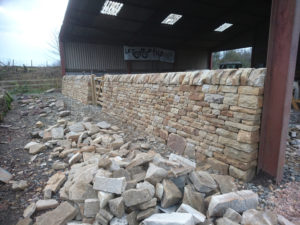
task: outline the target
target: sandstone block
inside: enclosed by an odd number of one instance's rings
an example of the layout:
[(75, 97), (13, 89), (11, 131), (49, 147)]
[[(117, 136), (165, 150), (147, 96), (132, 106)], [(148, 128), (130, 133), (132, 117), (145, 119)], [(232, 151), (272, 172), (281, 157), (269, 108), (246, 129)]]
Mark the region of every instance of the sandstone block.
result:
[(242, 190), (244, 191), (232, 192), (220, 195), (215, 195), (211, 197), (211, 200), (209, 204), (208, 211), (207, 213), (209, 217), (216, 216), (223, 216), (228, 207), (229, 208), (230, 208), (240, 213), (241, 213), (249, 209), (255, 209), (258, 205), (258, 195), (255, 193), (249, 190)]
[(108, 201), (110, 211), (112, 214), (119, 218), (122, 218), (125, 212), (124, 201), (123, 202), (123, 197), (119, 197), (119, 198), (112, 199)]
[(239, 94), (238, 96), (238, 94), (226, 93), (224, 97), (224, 99), (223, 103), (229, 105), (237, 105), (238, 101)]
[(142, 203), (139, 205), (138, 206), (139, 209), (141, 210), (145, 210), (149, 208), (155, 207), (157, 203), (157, 198), (155, 198), (151, 199), (151, 200), (144, 203)]
[(194, 186), (199, 192), (206, 193), (210, 192), (216, 189), (217, 187), (217, 185), (214, 180), (210, 175), (209, 173), (202, 171), (193, 171), (190, 175), (189, 177), (192, 182)]
[(270, 211), (258, 211), (255, 209), (250, 209), (246, 211), (243, 214), (241, 223), (246, 225), (257, 225), (255, 224), (264, 225), (277, 225), (278, 223), (277, 215), (273, 213)]
[(97, 199), (86, 199), (84, 203), (84, 216), (87, 217), (95, 217), (97, 213), (98, 213), (100, 208), (99, 205), (99, 200)]
[(204, 198), (202, 194), (198, 192), (193, 190), (193, 189), (190, 185), (186, 185), (184, 188), (184, 192), (183, 203), (189, 205), (200, 212), (204, 213), (205, 210), (203, 209), (205, 208), (204, 203)]
[(157, 213), (157, 209), (155, 208), (149, 208), (149, 209), (142, 211), (140, 211), (137, 215), (137, 221), (140, 221), (145, 219), (156, 213)]
[(126, 185), (126, 179), (125, 177), (119, 178), (110, 178), (102, 176), (98, 176), (96, 175), (94, 179), (94, 182), (93, 189), (100, 191), (108, 192), (110, 193), (121, 194), (125, 191)]
[(264, 86), (264, 82), (266, 74), (267, 69), (266, 68), (262, 68), (260, 69), (256, 69), (252, 70), (252, 71), (249, 76), (248, 78), (248, 82), (247, 85), (251, 86), (262, 87)]
[(251, 180), (255, 175), (255, 167), (249, 169), (245, 171), (239, 169), (231, 165), (229, 168), (229, 175), (242, 180), (247, 182)]
[(155, 165), (156, 164), (150, 163), (147, 171), (145, 179), (154, 185), (164, 179), (168, 174), (168, 172), (164, 169)]
[(54, 193), (58, 191), (62, 184), (65, 182), (66, 178), (65, 173), (61, 172), (58, 172), (51, 177), (50, 178), (47, 182), (47, 184), (45, 188), (44, 189), (44, 190), (48, 190), (49, 188), (53, 193), (54, 191)]
[(167, 208), (179, 202), (182, 198), (182, 194), (181, 192), (173, 182), (169, 180), (165, 179), (163, 181), (163, 185), (164, 191), (163, 198), (161, 204), (161, 205), (163, 208)]
[(189, 213), (193, 215), (194, 222), (197, 224), (199, 223), (203, 223), (205, 221), (206, 217), (206, 216), (189, 205), (182, 203), (184, 204), (181, 204), (179, 208), (178, 208), (176, 212), (183, 213)]
[(237, 191), (237, 187), (234, 181), (234, 178), (230, 176), (224, 175), (226, 176), (222, 175), (213, 174), (211, 175), (217, 183), (222, 194), (228, 193), (231, 192)]
[(216, 103), (221, 104), (223, 103), (224, 97), (223, 95), (215, 94), (205, 94), (204, 101), (212, 103)]
[(36, 209), (37, 211), (49, 209), (54, 208), (55, 208), (60, 204), (56, 201), (58, 200), (52, 199), (49, 199), (45, 200), (38, 200), (36, 203)]
[(71, 204), (67, 202), (63, 202), (55, 209), (51, 211), (41, 215), (36, 218), (36, 225), (64, 225), (68, 222), (72, 220), (77, 214), (77, 210)]
[(263, 98), (260, 96), (246, 95), (242, 95), (242, 93), (239, 97), (238, 104), (238, 106), (254, 109), (261, 108), (263, 103)]
[(148, 189), (149, 192), (152, 197), (154, 197), (155, 193), (155, 187), (150, 183), (146, 181), (139, 183), (136, 185), (137, 190), (138, 189)]
[(25, 218), (29, 217), (27, 218), (31, 217), (31, 215), (35, 212), (36, 208), (36, 204), (34, 203), (32, 203), (28, 206), (27, 206), (23, 213), (23, 217)]
[(123, 199), (124, 197), (124, 202), (127, 207), (134, 206), (148, 201), (152, 199), (152, 197), (149, 191), (150, 190), (143, 188), (145, 189), (134, 189), (126, 190), (122, 195)]
[(171, 133), (168, 137), (167, 145), (176, 153), (182, 155), (184, 152), (186, 145), (186, 140), (182, 137), (178, 135), (174, 134)]
[(238, 88), (238, 92), (239, 94), (254, 95), (262, 95), (263, 93), (263, 88), (261, 87), (257, 87), (245, 86), (241, 86)]
[(100, 207), (101, 209), (106, 207), (107, 204), (109, 200), (113, 199), (114, 195), (114, 194), (106, 192), (100, 191), (98, 191), (98, 200), (99, 198)]
[(234, 210), (230, 208), (228, 208), (225, 213), (224, 216), (225, 217), (229, 219), (234, 222), (238, 223), (238, 225), (241, 221), (242, 217), (239, 213)]
[(242, 151), (229, 147), (225, 147), (224, 152), (224, 154), (226, 157), (238, 160), (242, 162), (250, 162), (256, 159), (257, 159), (257, 151), (254, 151), (249, 153)]
[(211, 164), (211, 168), (219, 172), (219, 173), (223, 175), (227, 175), (228, 174), (229, 166), (229, 165), (225, 163), (220, 161), (213, 158), (209, 158), (208, 157), (207, 162), (210, 166)]
[(40, 144), (38, 143), (34, 145), (32, 145), (29, 149), (29, 153), (32, 154), (36, 154), (46, 149), (47, 148), (44, 144)]
[(242, 130), (240, 130), (237, 137), (237, 141), (250, 144), (259, 142), (259, 133), (258, 131), (250, 132)]
[(256, 151), (258, 147), (257, 144), (253, 144), (241, 143), (237, 141), (220, 136), (218, 140), (219, 143), (242, 151), (250, 153), (251, 152)]
[(155, 214), (148, 218), (143, 221), (144, 225), (193, 225), (195, 224), (192, 215), (188, 213), (174, 213), (166, 214), (168, 213), (165, 213), (161, 214)]

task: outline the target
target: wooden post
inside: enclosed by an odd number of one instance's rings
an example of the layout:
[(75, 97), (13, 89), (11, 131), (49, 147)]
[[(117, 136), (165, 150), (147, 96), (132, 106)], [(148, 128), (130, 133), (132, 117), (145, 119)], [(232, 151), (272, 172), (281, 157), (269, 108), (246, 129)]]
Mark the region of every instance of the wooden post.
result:
[(273, 0), (270, 23), (267, 63), (267, 74), (265, 82), (264, 99), (262, 123), (261, 132), (259, 154), (258, 168), (271, 175), (276, 177), (277, 183), (281, 181), (283, 174), (283, 169), (285, 158), (285, 152), (290, 110), (291, 106), (293, 84), (298, 46), (300, 26), (300, 0)]

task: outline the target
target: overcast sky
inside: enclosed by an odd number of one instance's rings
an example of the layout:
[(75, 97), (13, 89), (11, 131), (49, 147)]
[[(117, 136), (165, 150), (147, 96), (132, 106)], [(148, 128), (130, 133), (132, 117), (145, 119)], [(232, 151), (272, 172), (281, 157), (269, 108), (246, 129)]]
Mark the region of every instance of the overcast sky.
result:
[(54, 33), (58, 33), (60, 29), (64, 16), (65, 11), (67, 6), (68, 0), (0, 0), (0, 61), (14, 60), (16, 64), (22, 65), (24, 63), (29, 66), (32, 59), (34, 65), (45, 65), (47, 60), (49, 65), (58, 59), (59, 59), (59, 56), (53, 57), (49, 44), (53, 39)]

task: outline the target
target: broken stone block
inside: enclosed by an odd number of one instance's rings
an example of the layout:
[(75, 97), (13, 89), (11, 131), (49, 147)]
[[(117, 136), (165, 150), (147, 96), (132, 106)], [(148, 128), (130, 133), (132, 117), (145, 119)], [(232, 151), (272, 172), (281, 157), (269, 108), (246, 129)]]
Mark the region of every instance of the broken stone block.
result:
[(140, 221), (144, 219), (149, 217), (154, 214), (158, 212), (157, 211), (156, 208), (149, 208), (149, 209), (142, 211), (140, 211), (137, 215), (137, 221)]
[(66, 179), (65, 173), (61, 172), (58, 172), (51, 177), (50, 178), (47, 182), (47, 184), (45, 188), (44, 187), (44, 191), (46, 190), (50, 190), (55, 193), (56, 193), (65, 181)]
[[(78, 202), (84, 202), (86, 198), (87, 199), (97, 198), (97, 194), (96, 192), (90, 184), (83, 182), (75, 182), (69, 189), (69, 194), (68, 198), (73, 201)], [(61, 193), (60, 194), (61, 196)]]
[(242, 217), (239, 213), (234, 210), (230, 208), (228, 208), (223, 216), (224, 217), (225, 217), (229, 219), (234, 222), (238, 223), (238, 225), (241, 221)]
[(229, 166), (229, 165), (214, 158), (209, 158), (208, 157), (207, 162), (211, 167), (214, 171), (216, 171), (221, 174), (223, 175), (227, 175), (228, 174)]
[(4, 170), (4, 169), (0, 167), (0, 181), (5, 182), (3, 183), (8, 183), (12, 178), (12, 174), (11, 174), (6, 170)]
[(76, 123), (74, 124), (69, 126), (69, 127), (70, 132), (81, 133), (79, 132), (84, 132), (85, 130), (84, 125), (83, 127), (83, 123), (79, 122), (80, 123)]
[(183, 203), (184, 204), (181, 204), (179, 208), (178, 208), (176, 212), (183, 213), (189, 213), (193, 215), (194, 222), (197, 224), (199, 223), (203, 223), (206, 219), (206, 216), (204, 215), (203, 214), (192, 207), (188, 205)]
[(27, 207), (24, 211), (23, 213), (23, 217), (25, 218), (29, 217), (28, 218), (32, 216), (36, 209), (36, 204), (34, 203), (32, 203), (28, 206)]
[(107, 123), (109, 122), (103, 121), (96, 124), (96, 125), (102, 129), (107, 129), (111, 127), (111, 124)]
[(99, 201), (98, 199), (86, 199), (84, 202), (84, 216), (87, 217), (95, 217), (97, 213), (98, 213), (100, 208)]
[(278, 221), (278, 225), (295, 225), (295, 224), (291, 222), (281, 215), (278, 214), (277, 217)]
[(144, 220), (143, 223), (145, 225), (193, 225), (195, 224), (192, 215), (188, 213), (162, 213), (159, 214), (155, 214)]
[(124, 143), (124, 142), (123, 138), (118, 138), (114, 140), (111, 144), (111, 148), (114, 150), (119, 149)]
[(182, 137), (176, 134), (171, 133), (168, 137), (167, 145), (176, 153), (182, 155), (184, 152), (186, 145), (186, 140)]
[(240, 213), (241, 213), (249, 209), (252, 209), (257, 207), (258, 203), (258, 195), (252, 191), (248, 190), (242, 190), (244, 191), (232, 192), (220, 195), (215, 195), (211, 197), (211, 201), (210, 201), (207, 214), (208, 214), (208, 217), (217, 216), (223, 216), (227, 208), (231, 208), (236, 211)]
[(146, 202), (139, 205), (138, 206), (139, 209), (141, 210), (145, 210), (149, 208), (155, 207), (157, 203), (157, 198), (155, 198), (151, 199), (152, 200)]
[(216, 225), (239, 225), (239, 223), (237, 223), (225, 217), (221, 218), (220, 218), (216, 220)]
[(108, 211), (104, 209), (100, 209), (98, 214), (100, 215), (108, 221), (110, 221), (114, 216)]
[(125, 190), (126, 186), (126, 179), (125, 177), (119, 178), (110, 178), (96, 175), (94, 181), (94, 183), (93, 188), (96, 190), (101, 191), (118, 194), (122, 194)]
[(182, 198), (182, 194), (181, 192), (173, 182), (169, 180), (165, 179), (164, 178), (162, 185), (163, 183), (164, 195), (163, 193), (163, 198), (161, 202), (161, 206), (164, 208), (167, 208), (178, 203)]
[(124, 204), (123, 197), (119, 197), (119, 198), (112, 199), (108, 201), (110, 211), (112, 214), (119, 218), (122, 218), (123, 214), (124, 216), (125, 210)]
[(16, 225), (32, 225), (33, 223), (32, 219), (28, 218), (23, 218), (25, 219), (20, 219)]
[(205, 206), (204, 203), (204, 199), (203, 194), (202, 194), (198, 192), (193, 190), (193, 189), (190, 185), (186, 185), (184, 189), (184, 193), (183, 202), (184, 203), (191, 206), (192, 207), (202, 213), (206, 213), (204, 211)]
[(162, 199), (164, 190), (163, 189), (163, 185), (161, 183), (157, 183), (156, 186), (155, 195), (160, 201)]
[(72, 220), (77, 214), (77, 210), (71, 204), (67, 202), (63, 202), (55, 209), (39, 216), (36, 219), (36, 225), (64, 225), (68, 222)]
[(73, 165), (73, 164), (78, 162), (82, 158), (82, 154), (79, 152), (77, 153), (76, 153), (70, 158), (68, 162), (70, 164), (68, 165)]
[(108, 203), (108, 201), (114, 198), (114, 194), (106, 192), (100, 191), (98, 193), (98, 197), (100, 204), (100, 208), (105, 208)]
[(131, 180), (131, 176), (129, 172), (126, 170), (122, 168), (119, 169), (115, 171), (113, 171), (113, 178), (119, 178), (124, 177), (126, 178), (126, 182), (127, 181)]
[(230, 164), (229, 171), (229, 175), (242, 180), (246, 182), (250, 181), (255, 175), (255, 167), (249, 169), (245, 171), (239, 169), (231, 165)]
[(127, 207), (134, 206), (148, 201), (152, 199), (152, 197), (148, 189), (129, 189), (131, 190), (126, 190), (122, 195), (123, 199), (124, 197), (124, 202)]
[(136, 186), (137, 189), (148, 189), (150, 194), (151, 194), (152, 197), (154, 197), (155, 193), (155, 187), (150, 183), (146, 181), (145, 181), (141, 183), (138, 183)]
[(168, 171), (160, 167), (159, 167), (152, 163), (150, 163), (147, 171), (145, 179), (154, 185), (157, 183), (161, 182), (163, 179), (167, 177), (168, 173)]
[(135, 158), (130, 162), (126, 168), (129, 169), (133, 168), (134, 167), (142, 165), (151, 161), (152, 161), (156, 153), (152, 151), (147, 152), (149, 153), (141, 153), (137, 154)]
[(34, 141), (30, 141), (32, 142), (27, 143), (24, 148), (25, 150), (29, 150), (31, 146), (36, 145), (34, 144), (38, 144), (38, 143)]
[(182, 156), (181, 156), (171, 153), (169, 157), (169, 160), (177, 162), (182, 165), (184, 166), (193, 167), (191, 168), (196, 168), (196, 163)]
[(134, 211), (131, 212), (131, 213), (126, 216), (126, 217), (128, 224), (129, 225), (138, 225), (137, 218), (137, 213)]
[(64, 129), (61, 127), (56, 127), (51, 129), (51, 133), (52, 139), (63, 139), (64, 137)]
[(19, 190), (23, 190), (27, 188), (28, 186), (28, 185), (27, 181), (23, 180), (19, 180), (21, 181), (11, 181), (12, 185), (12, 189), (17, 191)]
[(46, 149), (47, 147), (43, 144), (41, 144), (37, 143), (37, 144), (30, 146), (29, 151), (30, 154), (36, 154)]
[(68, 164), (64, 162), (58, 161), (59, 160), (55, 161), (52, 165), (52, 168), (55, 170), (62, 170), (66, 168), (67, 166), (68, 168)]
[(98, 213), (95, 218), (95, 220), (93, 224), (96, 225), (108, 225), (109, 221), (101, 215)]
[(110, 222), (110, 225), (128, 225), (128, 223), (126, 217), (126, 216), (121, 217), (123, 218), (116, 218), (118, 217), (113, 218)]
[(37, 211), (49, 209), (56, 208), (59, 204), (57, 200), (53, 199), (50, 199), (46, 200), (38, 200), (36, 203), (36, 209)]
[(208, 193), (218, 188), (216, 183), (209, 173), (202, 171), (193, 171), (190, 175), (189, 177), (197, 191), (204, 193)]
[(100, 159), (98, 164), (99, 168), (104, 168), (105, 169), (109, 167), (111, 165), (112, 161), (108, 158), (102, 158)]
[(228, 193), (231, 192), (237, 191), (237, 187), (234, 181), (234, 178), (230, 176), (225, 175), (220, 175), (212, 174), (213, 179), (216, 181), (222, 194)]
[(256, 224), (263, 225), (277, 225), (278, 223), (277, 215), (270, 211), (258, 211), (255, 209), (249, 209), (243, 213), (242, 218), (241, 224), (250, 225), (258, 225)]

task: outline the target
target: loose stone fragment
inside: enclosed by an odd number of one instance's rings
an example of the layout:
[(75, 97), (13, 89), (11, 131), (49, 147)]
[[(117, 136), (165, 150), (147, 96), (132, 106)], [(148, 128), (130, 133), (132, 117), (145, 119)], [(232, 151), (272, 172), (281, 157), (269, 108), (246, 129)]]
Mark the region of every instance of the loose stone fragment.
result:
[(144, 220), (143, 223), (145, 225), (193, 225), (195, 224), (192, 215), (188, 213), (173, 213), (167, 214), (169, 213), (165, 213), (161, 214), (155, 214)]
[(161, 205), (163, 208), (167, 208), (173, 205), (178, 203), (182, 198), (182, 194), (181, 192), (173, 182), (169, 180), (165, 179), (163, 181), (163, 185), (164, 191), (163, 198), (161, 204)]
[(31, 217), (32, 214), (33, 216), (33, 212), (34, 213), (36, 209), (36, 204), (34, 203), (32, 203), (24, 210), (23, 215), (24, 218)]
[(55, 127), (57, 128), (52, 128), (51, 131), (52, 139), (63, 139), (64, 137), (64, 131), (62, 127)]
[(200, 212), (205, 213), (204, 210), (205, 206), (204, 205), (204, 199), (203, 194), (200, 193), (193, 190), (193, 189), (190, 185), (186, 185), (184, 189), (184, 193), (183, 202), (184, 203), (191, 206), (192, 207)]
[(11, 180), (12, 178), (12, 174), (11, 174), (7, 171), (0, 167), (0, 181), (5, 182), (3, 183), (8, 183), (10, 179)]
[(126, 217), (126, 216), (121, 217), (123, 218), (116, 218), (118, 217), (113, 218), (110, 222), (110, 225), (128, 225), (128, 223)]
[(210, 192), (216, 189), (217, 187), (217, 185), (214, 180), (210, 175), (209, 173), (202, 171), (193, 171), (190, 175), (189, 177), (192, 182), (194, 186), (199, 192), (206, 193)]
[(45, 188), (44, 189), (44, 190), (48, 190), (48, 189), (55, 193), (55, 191), (56, 193), (64, 182), (65, 182), (66, 178), (65, 173), (61, 172), (58, 172), (52, 176), (47, 182), (47, 184)]
[(134, 211), (132, 212), (131, 213), (127, 215), (126, 220), (127, 218), (128, 225), (138, 225), (137, 218), (137, 213)]
[(172, 153), (173, 154), (170, 154), (169, 160), (177, 162), (184, 166), (188, 166), (194, 168), (196, 168), (196, 163), (182, 156), (177, 155)]
[(156, 208), (149, 208), (149, 209), (142, 211), (140, 211), (137, 215), (137, 221), (140, 221), (144, 219), (149, 217), (154, 214), (158, 212), (157, 211)]
[(270, 211), (258, 211), (255, 209), (249, 209), (243, 213), (241, 224), (250, 225), (258, 225), (256, 224), (263, 225), (276, 225), (278, 224), (277, 215), (273, 213)]
[(157, 183), (156, 186), (156, 190), (155, 195), (160, 201), (162, 199), (164, 190), (163, 189), (163, 185), (161, 183)]
[(225, 213), (223, 217), (225, 217), (229, 219), (234, 222), (239, 223), (241, 222), (242, 217), (239, 213), (234, 210), (230, 208), (228, 208)]
[(150, 194), (151, 194), (152, 197), (154, 197), (155, 193), (155, 187), (153, 185), (146, 181), (145, 181), (141, 183), (138, 183), (136, 186), (137, 189), (148, 189)]
[(164, 179), (168, 174), (168, 172), (164, 169), (155, 165), (156, 164), (150, 163), (146, 175), (145, 179), (154, 185)]
[(55, 209), (51, 211), (41, 215), (36, 218), (36, 225), (64, 225), (68, 222), (72, 220), (77, 215), (77, 211), (70, 203), (66, 202), (62, 203)]
[(12, 189), (17, 191), (18, 190), (23, 190), (27, 188), (28, 186), (28, 185), (27, 181), (23, 180), (19, 180), (21, 181), (12, 181)]
[(119, 178), (110, 178), (96, 175), (94, 181), (93, 189), (97, 190), (112, 193), (118, 194), (122, 194), (125, 190), (126, 186), (126, 179), (125, 177)]
[(97, 199), (86, 199), (84, 203), (84, 216), (87, 217), (95, 217), (96, 215), (99, 211), (100, 206), (99, 205), (99, 200)]
[(100, 202), (100, 208), (105, 208), (109, 200), (113, 199), (114, 195), (114, 194), (106, 192), (100, 191), (98, 193), (98, 198)]
[(108, 202), (111, 213), (117, 217), (120, 218), (124, 215), (125, 211), (124, 203), (123, 198), (124, 197), (120, 197), (118, 198), (112, 199)]
[(49, 209), (54, 208), (55, 208), (60, 204), (56, 201), (58, 200), (53, 199), (50, 199), (46, 200), (38, 200), (36, 203), (36, 209), (37, 211)]
[(182, 137), (176, 134), (171, 133), (168, 138), (167, 144), (169, 148), (170, 147), (175, 153), (182, 155), (184, 152), (186, 145), (186, 140)]
[(208, 211), (208, 213), (207, 211), (209, 217), (216, 216), (223, 216), (227, 208), (231, 208), (236, 211), (240, 213), (246, 211), (246, 210), (256, 208), (258, 204), (258, 195), (252, 191), (248, 190), (242, 190), (244, 191), (232, 192), (221, 195), (216, 195), (211, 197), (211, 200), (209, 204)]
[(99, 211), (99, 215), (100, 215), (108, 221), (110, 221), (114, 216), (108, 211), (104, 209), (100, 209)]
[(204, 215), (200, 212), (188, 205), (183, 203), (177, 210), (177, 212), (185, 213), (189, 213), (193, 215), (194, 222), (197, 224), (199, 223), (203, 223), (205, 221), (206, 217), (205, 215)]
[(145, 210), (152, 207), (155, 207), (157, 203), (157, 198), (154, 198), (149, 201), (144, 203), (143, 203), (139, 205), (138, 206), (139, 209), (141, 210)]
[(20, 219), (16, 225), (32, 225), (33, 221), (31, 220), (33, 219), (27, 218), (23, 219)]
[(237, 223), (225, 217), (221, 218), (220, 218), (216, 220), (216, 225), (239, 225), (239, 223)]
[(46, 149), (47, 147), (43, 144), (34, 144), (36, 145), (32, 145), (29, 149), (29, 153), (32, 154), (36, 154)]
[(55, 161), (52, 165), (52, 168), (55, 170), (61, 170), (65, 169), (68, 165), (67, 163), (59, 161)]
[(97, 126), (101, 128), (102, 129), (107, 129), (111, 127), (111, 124), (107, 123), (106, 121), (102, 121), (102, 122), (97, 123)]
[(213, 179), (216, 181), (219, 187), (222, 194), (228, 193), (231, 192), (237, 191), (237, 187), (234, 181), (234, 178), (230, 176), (228, 176), (212, 174)]
[(62, 111), (58, 113), (58, 116), (61, 117), (65, 117), (71, 114), (71, 112), (69, 111)]
[(127, 207), (134, 206), (148, 201), (152, 199), (152, 197), (149, 191), (150, 190), (143, 188), (145, 189), (134, 189), (126, 190), (122, 195), (123, 199), (124, 197), (124, 202)]

